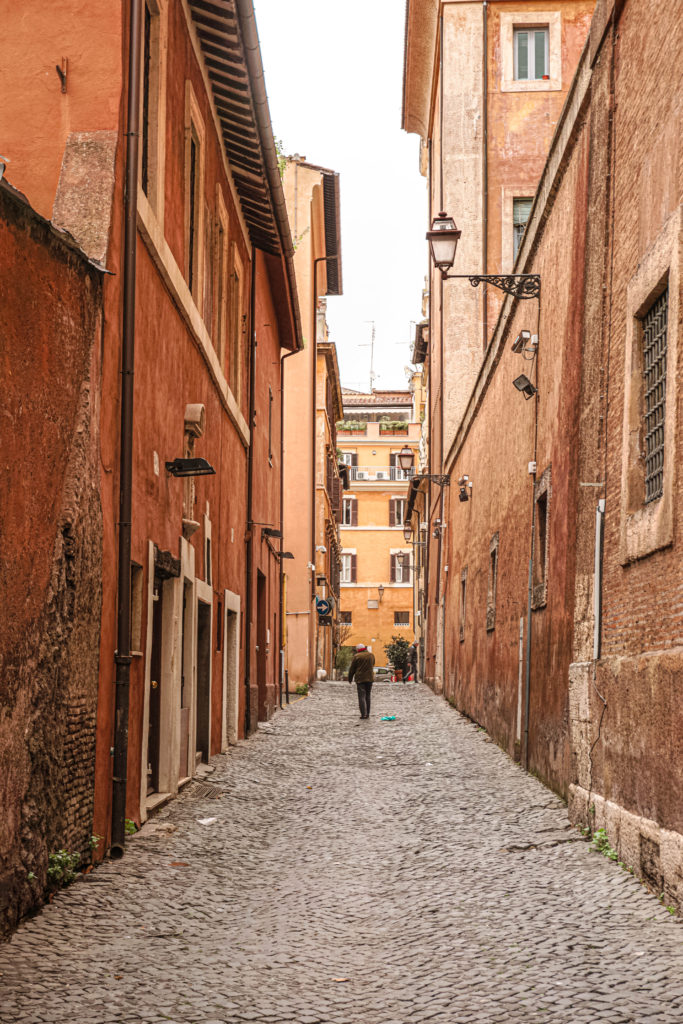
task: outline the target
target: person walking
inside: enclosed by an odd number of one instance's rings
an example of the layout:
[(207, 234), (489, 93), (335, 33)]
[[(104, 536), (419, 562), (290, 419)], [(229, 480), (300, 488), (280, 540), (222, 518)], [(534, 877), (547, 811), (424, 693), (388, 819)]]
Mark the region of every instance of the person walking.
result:
[(411, 645), (408, 652), (408, 668), (409, 666), (408, 678), (413, 682), (418, 682), (418, 642), (414, 641)]
[(370, 715), (371, 697), (371, 691), (374, 678), (373, 670), (375, 662), (374, 654), (364, 645), (359, 643), (356, 647), (356, 653), (349, 667), (348, 679), (349, 683), (356, 681), (360, 714), (361, 719), (368, 719)]

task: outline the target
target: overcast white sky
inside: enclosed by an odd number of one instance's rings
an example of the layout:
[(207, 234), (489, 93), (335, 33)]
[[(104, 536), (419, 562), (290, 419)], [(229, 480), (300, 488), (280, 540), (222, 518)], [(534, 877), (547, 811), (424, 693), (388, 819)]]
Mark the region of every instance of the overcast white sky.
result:
[(420, 319), (421, 294), (427, 266), (427, 188), (418, 168), (419, 140), (400, 129), (405, 5), (401, 0), (254, 0), (274, 134), (283, 141), (285, 154), (299, 153), (312, 162), (339, 172), (341, 194), (343, 297), (328, 299), (328, 324), (337, 347), (343, 386), (367, 389), (369, 385), (370, 353), (371, 321), (376, 321), (375, 387), (406, 387), (405, 366), (409, 365), (412, 322)]

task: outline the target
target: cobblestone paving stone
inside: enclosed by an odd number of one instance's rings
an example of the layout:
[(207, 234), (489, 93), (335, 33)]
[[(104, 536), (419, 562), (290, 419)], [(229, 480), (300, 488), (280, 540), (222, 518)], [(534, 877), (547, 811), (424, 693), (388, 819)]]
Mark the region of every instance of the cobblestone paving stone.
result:
[[(682, 1022), (683, 1018), (683, 929), (634, 878), (589, 848), (567, 823), (564, 805), (534, 779), (524, 774), (481, 732), (423, 686), (375, 685), (372, 720), (358, 721), (354, 686), (325, 682), (225, 756), (218, 757), (209, 780), (191, 785), (134, 838), (123, 861), (106, 863), (64, 891), (0, 949), (0, 1021), (4, 1024), (247, 1024), (540, 1024)], [(385, 713), (397, 714), (395, 723), (378, 720)], [(197, 819), (216, 817), (210, 826)]]

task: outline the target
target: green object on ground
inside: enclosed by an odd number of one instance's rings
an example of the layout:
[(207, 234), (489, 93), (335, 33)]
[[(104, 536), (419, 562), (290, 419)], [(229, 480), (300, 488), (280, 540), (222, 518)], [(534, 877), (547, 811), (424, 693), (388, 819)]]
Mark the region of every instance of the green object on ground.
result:
[(383, 721), (395, 721), (396, 719), (396, 715), (384, 715), (386, 716), (381, 716), (380, 720)]

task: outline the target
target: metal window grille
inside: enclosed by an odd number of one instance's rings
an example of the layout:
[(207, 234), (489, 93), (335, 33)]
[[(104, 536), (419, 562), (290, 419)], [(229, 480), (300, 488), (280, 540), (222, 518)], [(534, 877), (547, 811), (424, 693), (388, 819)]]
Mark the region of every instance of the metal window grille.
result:
[(665, 415), (668, 289), (655, 301), (642, 320), (644, 395), (643, 409), (645, 441), (645, 504), (658, 499), (663, 492), (664, 446), (664, 429)]

